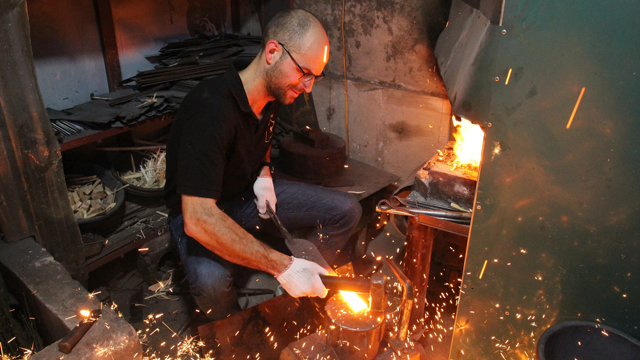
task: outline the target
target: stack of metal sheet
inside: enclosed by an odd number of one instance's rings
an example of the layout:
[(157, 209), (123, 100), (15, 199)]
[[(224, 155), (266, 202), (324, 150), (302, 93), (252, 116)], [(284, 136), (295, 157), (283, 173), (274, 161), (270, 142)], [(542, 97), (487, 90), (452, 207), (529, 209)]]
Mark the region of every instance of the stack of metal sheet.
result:
[(261, 36), (230, 34), (223, 34), (212, 37), (188, 39), (169, 43), (159, 50), (159, 53), (147, 56), (148, 60), (156, 65), (154, 69), (140, 72), (135, 76), (124, 80), (120, 84), (126, 84), (127, 88), (110, 93), (95, 96), (91, 94), (90, 101), (62, 111), (47, 109), (52, 125), (60, 142), (71, 136), (78, 137), (84, 130), (103, 130), (114, 127), (121, 127), (143, 121), (147, 118), (177, 111), (184, 96), (203, 79), (223, 74), (234, 60), (243, 60), (249, 63), (260, 50)]
[(136, 76), (123, 80), (123, 84), (134, 82), (139, 86), (144, 87), (174, 81), (199, 79), (222, 74), (234, 60), (242, 58), (253, 59), (259, 51), (262, 37), (258, 36), (231, 34), (222, 34), (211, 38), (198, 38), (169, 43), (159, 50), (158, 54), (150, 55), (146, 57), (150, 62), (157, 63), (156, 69), (139, 72)]

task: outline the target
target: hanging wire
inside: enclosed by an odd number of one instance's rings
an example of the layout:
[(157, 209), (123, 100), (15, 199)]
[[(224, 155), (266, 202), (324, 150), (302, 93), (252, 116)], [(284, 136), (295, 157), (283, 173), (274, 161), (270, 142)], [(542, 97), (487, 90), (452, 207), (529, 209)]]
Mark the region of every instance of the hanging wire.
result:
[(346, 121), (346, 154), (348, 158), (350, 152), (349, 137), (349, 110), (348, 87), (347, 77), (346, 62), (346, 57), (345, 34), (345, 29), (344, 31), (345, 23), (345, 0), (342, 0), (342, 34), (343, 56), (343, 60), (344, 82), (345, 91)]

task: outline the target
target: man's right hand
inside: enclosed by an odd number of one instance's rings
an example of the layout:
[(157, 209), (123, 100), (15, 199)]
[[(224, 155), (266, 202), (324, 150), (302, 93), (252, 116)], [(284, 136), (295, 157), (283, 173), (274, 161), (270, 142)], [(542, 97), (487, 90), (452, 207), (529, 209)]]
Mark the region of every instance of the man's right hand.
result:
[(280, 274), (275, 277), (287, 292), (293, 297), (310, 296), (308, 297), (318, 296), (322, 298), (326, 297), (328, 292), (318, 275), (327, 275), (328, 271), (319, 265), (313, 262), (298, 258), (292, 257), (292, 261), (288, 267)]
[(270, 218), (266, 211), (266, 204), (268, 201), (274, 212), (276, 211), (276, 207), (277, 199), (275, 193), (273, 181), (270, 176), (259, 176), (256, 180), (253, 187), (254, 193), (256, 197), (255, 201), (257, 208), (259, 217), (264, 219), (268, 219)]

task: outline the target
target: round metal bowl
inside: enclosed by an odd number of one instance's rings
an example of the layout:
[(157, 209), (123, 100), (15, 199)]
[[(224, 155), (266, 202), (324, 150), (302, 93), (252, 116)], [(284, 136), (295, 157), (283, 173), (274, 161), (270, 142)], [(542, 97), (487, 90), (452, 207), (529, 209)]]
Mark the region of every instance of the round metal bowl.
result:
[[(74, 172), (80, 173), (84, 175), (96, 175), (106, 187), (113, 191), (122, 187), (122, 183), (115, 178), (108, 169), (95, 165), (79, 165), (74, 168)], [(82, 219), (76, 219), (76, 223), (79, 225), (94, 225), (103, 221), (109, 218), (121, 208), (124, 202), (125, 196), (125, 192), (121, 190), (116, 192), (114, 200), (116, 205), (105, 213), (90, 218)]]
[(538, 342), (537, 349), (538, 360), (545, 360), (576, 359), (587, 360), (613, 359), (620, 360), (640, 360), (640, 341), (612, 327), (600, 323), (585, 321), (568, 321), (551, 326), (543, 333)]
[(125, 185), (129, 185), (125, 188), (128, 193), (140, 196), (149, 197), (162, 197), (164, 194), (164, 187), (160, 188), (148, 188), (134, 185), (128, 182), (119, 175), (131, 170), (132, 166), (131, 158), (133, 157), (133, 161), (137, 170), (138, 170), (143, 160), (149, 157), (145, 154), (134, 152), (131, 153), (126, 153), (119, 156), (116, 159), (112, 164), (111, 171), (114, 177)]

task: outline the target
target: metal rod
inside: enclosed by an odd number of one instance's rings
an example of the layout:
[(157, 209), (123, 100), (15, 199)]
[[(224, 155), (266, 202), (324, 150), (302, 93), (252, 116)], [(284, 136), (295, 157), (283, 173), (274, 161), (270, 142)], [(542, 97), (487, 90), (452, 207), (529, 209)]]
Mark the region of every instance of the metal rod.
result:
[(338, 290), (357, 292), (360, 293), (369, 293), (371, 286), (371, 281), (364, 279), (358, 279), (346, 277), (330, 276), (320, 275), (321, 280), (327, 289), (339, 291)]
[(401, 341), (405, 341), (407, 337), (410, 317), (413, 300), (413, 288), (409, 279), (408, 278), (397, 265), (388, 258), (386, 258), (387, 265), (390, 267), (396, 277), (402, 285), (403, 289), (402, 299), (400, 307), (400, 313), (398, 337)]
[(419, 214), (429, 215), (430, 216), (448, 219), (471, 220), (471, 213), (465, 213), (452, 211), (438, 210), (422, 209), (392, 204), (390, 200), (383, 199), (378, 203), (377, 208), (384, 212), (397, 213), (403, 215), (408, 215), (415, 216)]

